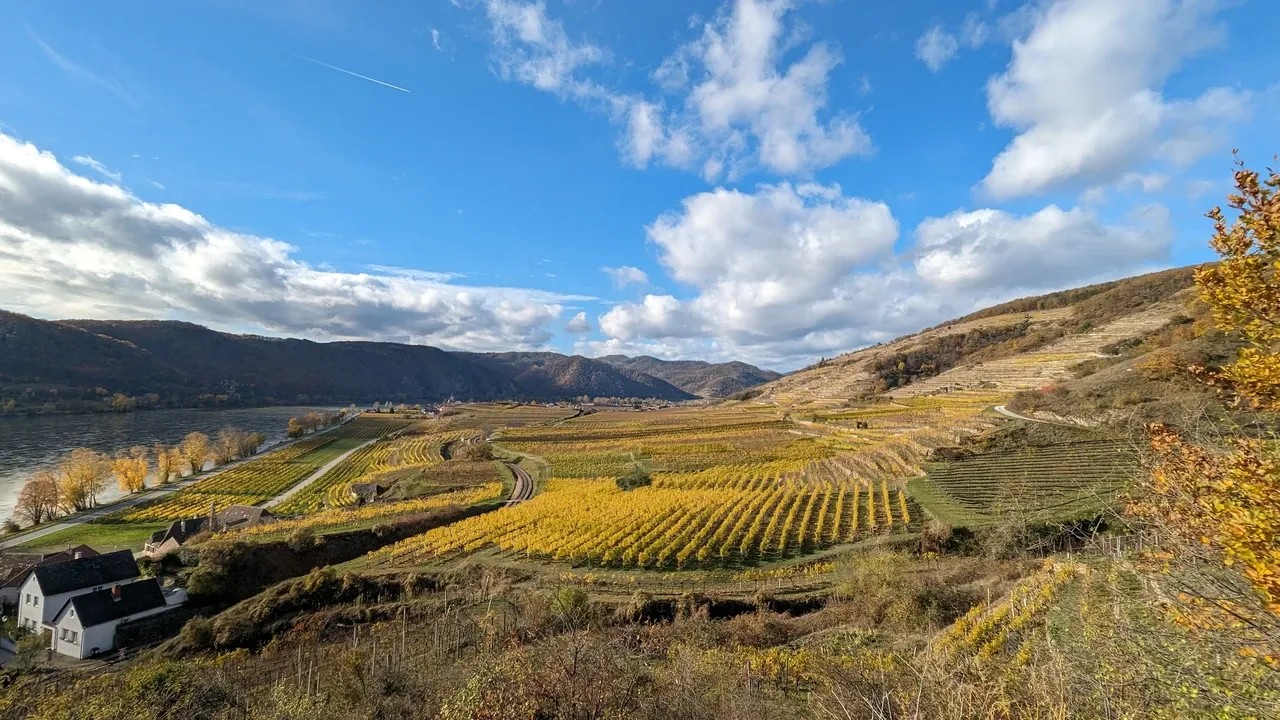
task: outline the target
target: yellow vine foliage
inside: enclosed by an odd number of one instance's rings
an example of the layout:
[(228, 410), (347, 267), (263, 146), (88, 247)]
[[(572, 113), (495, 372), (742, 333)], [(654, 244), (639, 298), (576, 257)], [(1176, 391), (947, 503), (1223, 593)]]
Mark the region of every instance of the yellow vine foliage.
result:
[(1219, 328), (1239, 332), (1250, 345), (1241, 350), (1235, 362), (1216, 375), (1256, 408), (1280, 411), (1280, 175), (1271, 170), (1264, 181), (1258, 172), (1244, 168), (1238, 161), (1240, 169), (1234, 174), (1238, 194), (1228, 195), (1228, 204), (1240, 214), (1229, 224), (1221, 208), (1217, 206), (1206, 215), (1214, 221), (1215, 232), (1210, 244), (1222, 259), (1217, 265), (1197, 270), (1196, 278), (1202, 297), (1210, 306)]
[[(1155, 530), (1160, 551), (1150, 554), (1182, 586), (1170, 608), (1174, 620), (1192, 629), (1224, 629), (1244, 634), (1242, 654), (1258, 656), (1280, 667), (1280, 656), (1264, 628), (1275, 628), (1280, 620), (1280, 451), (1274, 441), (1235, 437), (1223, 448), (1209, 448), (1189, 443), (1168, 427), (1154, 423), (1147, 428), (1152, 448), (1150, 471), (1142, 480), (1142, 492), (1125, 510)], [(1238, 194), (1228, 195), (1228, 205), (1239, 213), (1232, 223), (1217, 206), (1207, 214), (1216, 229), (1210, 244), (1222, 259), (1218, 265), (1197, 270), (1196, 282), (1220, 329), (1239, 333), (1248, 344), (1233, 363), (1218, 372), (1191, 369), (1210, 384), (1225, 384), (1254, 409), (1264, 413), (1280, 409), (1280, 178), (1271, 170), (1266, 179), (1239, 163), (1235, 178)], [(1238, 591), (1201, 571), (1203, 559), (1236, 569), (1249, 586)]]

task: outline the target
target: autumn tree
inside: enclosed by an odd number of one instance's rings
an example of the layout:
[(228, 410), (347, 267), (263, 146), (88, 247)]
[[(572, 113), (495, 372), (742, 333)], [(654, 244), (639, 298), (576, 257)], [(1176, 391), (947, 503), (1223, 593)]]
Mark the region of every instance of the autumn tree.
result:
[(288, 437), (293, 438), (301, 437), (304, 433), (305, 429), (300, 419), (296, 417), (289, 419), (287, 426), (287, 433)]
[(64, 458), (59, 467), (59, 505), (67, 511), (82, 511), (97, 504), (97, 497), (108, 487), (112, 473), (110, 460), (105, 456), (87, 448), (77, 448)]
[(134, 446), (128, 450), (117, 453), (111, 462), (111, 468), (121, 490), (126, 493), (134, 493), (145, 489), (145, 480), (150, 471), (150, 465), (148, 449), (142, 446)]
[(241, 456), (241, 450), (248, 433), (240, 429), (228, 427), (220, 430), (212, 449), (215, 464), (221, 465), (230, 462), (234, 459)]
[(205, 434), (198, 432), (192, 432), (185, 436), (180, 446), (182, 459), (191, 469), (191, 474), (197, 474), (202, 471), (205, 463), (210, 455), (210, 440)]
[[(1142, 479), (1139, 495), (1125, 508), (1128, 514), (1147, 526), (1155, 550), (1147, 555), (1165, 575), (1170, 597), (1167, 606), (1179, 624), (1233, 638), (1241, 654), (1259, 656), (1280, 669), (1280, 452), (1275, 443), (1252, 437), (1231, 436), (1221, 443), (1206, 437), (1191, 441), (1163, 424), (1148, 426), (1152, 449), (1148, 473)], [(1196, 282), (1220, 330), (1237, 333), (1247, 342), (1234, 363), (1216, 372), (1192, 368), (1206, 382), (1229, 388), (1242, 403), (1264, 415), (1280, 409), (1280, 193), (1280, 177), (1271, 171), (1267, 180), (1241, 166), (1234, 176), (1238, 193), (1228, 196), (1228, 203), (1238, 214), (1230, 223), (1219, 207), (1208, 213), (1215, 230), (1211, 245), (1222, 257), (1221, 263), (1197, 271)], [(1259, 417), (1258, 427), (1274, 427), (1273, 418)]]
[(1220, 207), (1216, 207), (1207, 214), (1214, 222), (1215, 232), (1210, 244), (1222, 258), (1220, 263), (1197, 270), (1196, 282), (1219, 327), (1239, 333), (1248, 345), (1238, 352), (1237, 360), (1215, 375), (1231, 387), (1240, 397), (1259, 409), (1280, 410), (1280, 176), (1272, 169), (1264, 181), (1257, 171), (1246, 169), (1239, 160), (1235, 177), (1237, 192), (1228, 196), (1228, 204), (1237, 214), (1231, 223)]
[(242, 433), (237, 451), (239, 457), (248, 457), (256, 453), (266, 441), (266, 437), (261, 433), (256, 432), (252, 433)]
[(157, 442), (153, 447), (153, 452), (155, 459), (155, 476), (158, 484), (167, 484), (180, 463), (175, 456), (175, 449), (169, 447), (163, 443)]
[(14, 513), (18, 520), (29, 525), (36, 525), (55, 516), (59, 505), (59, 486), (57, 473), (47, 469), (41, 469), (32, 474), (20, 491), (16, 501)]

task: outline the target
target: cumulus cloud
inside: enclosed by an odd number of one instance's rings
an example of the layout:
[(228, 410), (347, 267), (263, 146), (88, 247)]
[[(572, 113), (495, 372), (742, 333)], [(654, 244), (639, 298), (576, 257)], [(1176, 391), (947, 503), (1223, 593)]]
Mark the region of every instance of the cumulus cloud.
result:
[(919, 38), (915, 46), (916, 57), (923, 62), (932, 71), (936, 73), (952, 59), (957, 55), (959, 48), (959, 43), (955, 37), (940, 25), (934, 25)]
[(567, 324), (566, 329), (569, 333), (581, 334), (590, 333), (593, 328), (584, 310), (573, 316)]
[(355, 273), (315, 267), (294, 258), (296, 248), (284, 242), (225, 229), (179, 205), (146, 203), (116, 185), (96, 182), (73, 173), (49, 153), (0, 133), (0, 301), (6, 308), (39, 316), (115, 318), (178, 317), (221, 327), (257, 327), (267, 332), (325, 339), (382, 339), (476, 350), (541, 347), (552, 336), (548, 328), (559, 319), (564, 302), (583, 299), (526, 289), (464, 286), (451, 283), (448, 276), (384, 268)]
[(1101, 268), (1132, 268), (1159, 262), (1169, 256), (1173, 234), (1166, 208), (1157, 205), (1139, 209), (1129, 226), (1105, 226), (1092, 210), (1078, 209), (1065, 210), (1051, 205), (1035, 213), (1022, 217), (991, 209), (953, 213), (945, 217), (927, 219), (917, 227), (913, 266), (918, 276), (925, 284), (950, 291), (988, 293), (1017, 288), (1040, 288), (1075, 285), (1096, 276)]
[(661, 215), (647, 230), (670, 277), (692, 289), (687, 297), (650, 293), (641, 301), (618, 304), (600, 317), (597, 325), (606, 338), (583, 345), (597, 354), (612, 352), (643, 353), (663, 357), (737, 357), (773, 367), (796, 367), (818, 357), (889, 339), (1002, 300), (1129, 274), (1167, 262), (1172, 235), (1166, 210), (1159, 205), (1143, 208), (1121, 226), (1106, 225), (1090, 210), (1052, 207), (1024, 216), (991, 209), (959, 212), (919, 224), (911, 248), (895, 253), (899, 225), (886, 204), (845, 195), (839, 185), (761, 185), (752, 193), (717, 188), (685, 199), (678, 210)]
[(644, 168), (652, 162), (699, 172), (712, 181), (724, 174), (734, 177), (756, 166), (781, 174), (802, 174), (831, 165), (848, 156), (873, 152), (873, 145), (853, 114), (825, 113), (830, 73), (843, 61), (838, 49), (823, 43), (813, 44), (800, 58), (786, 66), (781, 55), (792, 48), (784, 18), (796, 3), (792, 0), (731, 0), (711, 20), (699, 23), (700, 36), (676, 49), (651, 76), (668, 97), (656, 98), (615, 90), (590, 77), (589, 70), (609, 61), (609, 53), (593, 43), (571, 39), (560, 22), (549, 17), (544, 3), (524, 0), (487, 0), (486, 13), (493, 31), (494, 53), (500, 75), (608, 114), (620, 130), (618, 145), (627, 163)]
[(603, 272), (610, 276), (615, 287), (622, 288), (632, 285), (647, 285), (649, 280), (647, 274), (643, 271), (637, 268), (630, 266), (623, 266), (619, 267), (605, 267), (601, 268)]
[(1222, 143), (1223, 126), (1248, 114), (1250, 94), (1219, 87), (1191, 100), (1166, 100), (1161, 89), (1185, 58), (1220, 41), (1224, 32), (1214, 16), (1222, 4), (1214, 0), (1054, 0), (1029, 7), (1023, 23), (1028, 33), (1013, 42), (1013, 58), (1004, 73), (991, 79), (987, 85), (988, 107), (994, 122), (1017, 132), (1012, 142), (997, 156), (981, 187), (996, 199), (1036, 194), (1063, 185), (1106, 185), (1134, 169), (1154, 161), (1187, 165)]

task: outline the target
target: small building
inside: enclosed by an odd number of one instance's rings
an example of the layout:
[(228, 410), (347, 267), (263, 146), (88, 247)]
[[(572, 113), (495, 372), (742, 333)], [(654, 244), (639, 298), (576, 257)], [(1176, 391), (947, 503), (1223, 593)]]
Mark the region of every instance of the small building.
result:
[(245, 528), (274, 520), (275, 516), (268, 510), (262, 507), (243, 505), (232, 505), (220, 511), (211, 506), (211, 516), (196, 518), (190, 518), (173, 522), (168, 528), (154, 533), (144, 545), (143, 556), (152, 559), (158, 559), (181, 548), (190, 538), (207, 530), (214, 531), (221, 531)]
[(71, 597), (53, 617), (51, 650), (78, 659), (83, 659), (115, 648), (116, 628), (122, 623), (160, 613), (186, 600), (185, 591), (178, 591), (167, 597), (156, 579), (152, 578), (132, 583), (117, 585), (108, 588)]
[(143, 556), (152, 559), (158, 559), (178, 550), (188, 539), (204, 530), (207, 523), (207, 518), (190, 518), (173, 522), (167, 529), (152, 534), (150, 538), (144, 545)]
[(25, 581), (29, 572), (37, 566), (58, 563), (80, 558), (100, 555), (97, 551), (86, 545), (81, 545), (53, 553), (7, 553), (5, 558), (8, 569), (0, 578), (0, 606), (17, 606), (21, 586)]
[(54, 617), (73, 596), (100, 591), (115, 586), (130, 584), (140, 579), (141, 573), (131, 551), (121, 550), (112, 553), (83, 557), (67, 561), (34, 567), (20, 586), (18, 604), (18, 625), (37, 633), (51, 628)]
[(350, 493), (354, 496), (358, 503), (362, 504), (375, 501), (381, 492), (381, 487), (374, 483), (355, 483), (350, 486)]

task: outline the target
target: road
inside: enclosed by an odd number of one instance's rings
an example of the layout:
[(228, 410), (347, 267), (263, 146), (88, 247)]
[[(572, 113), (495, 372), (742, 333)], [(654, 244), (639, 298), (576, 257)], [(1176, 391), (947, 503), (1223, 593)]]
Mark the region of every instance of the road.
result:
[[(242, 463), (259, 458), (307, 438), (313, 438), (313, 434), (278, 443), (262, 452), (245, 458), (238, 459), (205, 474), (140, 493), (70, 516), (41, 528), (0, 542), (0, 551), (19, 546), (68, 528), (86, 523), (112, 513), (163, 497), (236, 467)], [(337, 425), (319, 432), (327, 432), (359, 416), (358, 412)]]
[(509, 506), (516, 505), (532, 497), (534, 486), (532, 479), (526, 471), (515, 463), (509, 462), (503, 462), (512, 472), (516, 479), (515, 486), (511, 496), (504, 505)]
[(379, 440), (374, 438), (351, 449), (330, 461), (303, 480), (261, 506), (265, 508), (272, 508), (284, 502), (323, 476), (335, 466), (357, 451)]
[(999, 405), (992, 407), (996, 412), (1009, 418), (1031, 422), (1054, 425), (1065, 426), (1070, 426), (1064, 423), (1055, 422), (1021, 415), (1009, 410), (1003, 405)]

